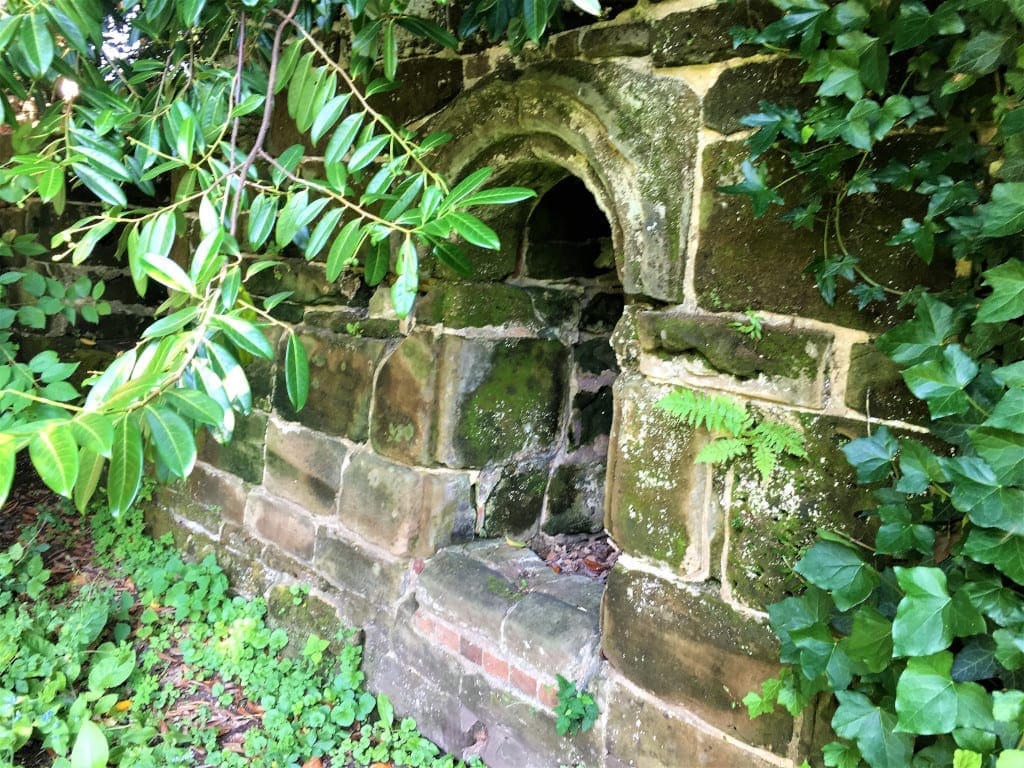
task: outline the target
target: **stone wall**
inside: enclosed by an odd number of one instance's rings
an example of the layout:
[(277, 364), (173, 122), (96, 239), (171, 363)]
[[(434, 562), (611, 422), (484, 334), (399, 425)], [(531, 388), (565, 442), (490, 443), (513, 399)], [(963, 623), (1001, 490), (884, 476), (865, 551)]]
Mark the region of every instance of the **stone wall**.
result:
[[(155, 531), (172, 530), (183, 549), (196, 556), (215, 551), (241, 590), (266, 596), (278, 620), (322, 632), (335, 620), (362, 629), (368, 679), (449, 750), (481, 754), (490, 766), (771, 766), (795, 766), (827, 737), (827, 717), (747, 719), (740, 698), (776, 670), (776, 644), (766, 624), (764, 606), (798, 587), (787, 570), (818, 525), (855, 529), (864, 500), (838, 449), (871, 421), (902, 427), (913, 410), (893, 368), (880, 361), (870, 339), (899, 316), (891, 305), (860, 313), (845, 297), (829, 308), (802, 271), (820, 247), (823, 233), (798, 231), (770, 217), (754, 221), (744, 200), (717, 191), (737, 179), (745, 134), (738, 120), (763, 98), (792, 102), (808, 95), (789, 63), (733, 47), (728, 29), (770, 17), (762, 5), (673, 0), (629, 9), (611, 20), (557, 34), (545, 48), (513, 56), (502, 48), (409, 57), (400, 67), (406, 85), (386, 97), (391, 110), (453, 134), (438, 162), (453, 178), (492, 164), (497, 182), (533, 186), (540, 198), (491, 214), (504, 246), (497, 252), (472, 251), (474, 274), (467, 280), (426, 262), (422, 293), (409, 320), (395, 318), (385, 289), (370, 291), (352, 276), (328, 285), (321, 264), (294, 259), (263, 275), (254, 293), (295, 292), (278, 311), (299, 330), (311, 362), (310, 401), (300, 414), (290, 410), (278, 372), (265, 365), (253, 374), (257, 404), (228, 446), (208, 441), (191, 480), (161, 492), (149, 516)], [(761, 415), (797, 425), (806, 435), (810, 459), (784, 462), (765, 483), (747, 463), (719, 469), (693, 461), (709, 435), (686, 427), (655, 404), (679, 385), (749, 400)], [(623, 552), (604, 583), (581, 576), (557, 575), (522, 542), (604, 528)], [(916, 283), (914, 258), (885, 247), (888, 200), (865, 198), (853, 214), (849, 241), (867, 265), (884, 262), (895, 287)], [(552, 710), (556, 673), (589, 685), (602, 709), (595, 729), (569, 740), (556, 735)], [(735, 330), (748, 309), (765, 319), (760, 341)], [(293, 606), (287, 587), (298, 580), (314, 587), (302, 611)], [(274, 136), (280, 147), (293, 143), (285, 118)]]

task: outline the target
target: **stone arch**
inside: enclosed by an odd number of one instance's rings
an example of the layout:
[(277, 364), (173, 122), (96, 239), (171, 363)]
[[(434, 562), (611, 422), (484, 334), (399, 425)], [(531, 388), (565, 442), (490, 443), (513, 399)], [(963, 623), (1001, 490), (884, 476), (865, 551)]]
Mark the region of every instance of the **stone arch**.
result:
[[(668, 302), (682, 302), (697, 141), (699, 107), (696, 95), (680, 82), (650, 75), (616, 64), (557, 61), (542, 63), (506, 76), (497, 75), (464, 94), (432, 121), (431, 129), (449, 131), (453, 138), (440, 152), (440, 165), (453, 179), (484, 165), (496, 168), (496, 183), (530, 184), (528, 168), (558, 168), (583, 180), (609, 221), (620, 277), (625, 293)], [(501, 211), (489, 214), (498, 217), (510, 215)]]

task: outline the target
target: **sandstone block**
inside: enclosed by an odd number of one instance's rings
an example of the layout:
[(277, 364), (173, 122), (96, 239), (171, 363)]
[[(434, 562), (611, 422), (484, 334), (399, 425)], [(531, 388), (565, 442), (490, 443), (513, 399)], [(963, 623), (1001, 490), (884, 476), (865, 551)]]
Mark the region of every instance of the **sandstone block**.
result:
[(352, 626), (362, 626), (378, 612), (386, 609), (396, 601), (401, 590), (402, 578), (406, 571), (405, 563), (387, 558), (367, 551), (347, 538), (324, 527), (319, 530), (317, 537), (313, 565), (316, 570), (345, 592), (343, 618)]
[(271, 420), (267, 434), (266, 464), (264, 470), (263, 485), (271, 493), (289, 500), (315, 514), (327, 515), (334, 511), (346, 449), (341, 441), (298, 425)]
[(432, 463), (434, 443), (439, 344), (426, 334), (415, 334), (404, 338), (382, 365), (376, 381), (370, 429), (371, 440), (375, 451), (386, 457), (409, 464), (428, 465)]
[(605, 467), (603, 463), (585, 464), (564, 464), (554, 469), (548, 489), (547, 518), (542, 527), (544, 532), (550, 535), (588, 533), (596, 533), (604, 527)]
[(857, 344), (852, 347), (850, 365), (846, 385), (845, 404), (849, 407), (877, 418), (926, 423), (928, 419), (928, 412), (925, 404), (909, 392), (901, 375), (899, 367), (871, 344)]
[(260, 536), (283, 551), (306, 563), (312, 560), (316, 535), (316, 525), (312, 518), (301, 508), (283, 499), (271, 495), (262, 490), (256, 490), (249, 494), (247, 513), (247, 521)]
[(531, 463), (507, 465), (502, 469), (500, 477), (484, 502), (484, 515), (483, 532), (485, 536), (501, 537), (505, 535), (521, 539), (535, 532), (542, 510), (548, 479), (548, 470), (545, 464)]
[(267, 414), (256, 409), (245, 416), (237, 416), (235, 430), (229, 443), (217, 443), (207, 432), (202, 433), (199, 458), (221, 470), (234, 474), (250, 483), (259, 483), (262, 478), (264, 466), (264, 451), (268, 418)]
[(608, 460), (608, 489), (606, 527), (623, 551), (660, 560), (674, 567), (682, 566), (690, 540), (699, 535), (698, 521), (701, 517), (707, 488), (707, 472), (705, 466), (693, 464), (705, 438), (697, 436), (694, 430), (655, 404), (669, 392), (669, 388), (652, 385), (644, 379), (623, 374), (615, 383), (615, 416)]
[(343, 476), (339, 508), (340, 519), (345, 526), (368, 541), (400, 557), (425, 557), (452, 541), (453, 536), (464, 535), (468, 521), (474, 518), (468, 477), (463, 473), (430, 474), (394, 463), (370, 453), (359, 453), (353, 456)]
[(283, 378), (283, 371), (279, 372), (275, 392), (275, 408), (282, 417), (291, 421), (297, 421), (314, 430), (359, 441), (367, 440), (373, 374), (386, 349), (386, 341), (330, 334), (302, 334), (301, 340), (307, 352), (310, 369), (310, 384), (308, 401), (301, 412), (295, 412), (288, 400)]
[(731, 5), (710, 5), (666, 16), (655, 25), (655, 37), (652, 55), (654, 65), (659, 67), (709, 63), (761, 52), (755, 46), (741, 46), (738, 50), (733, 44), (732, 28), (749, 26), (760, 27), (777, 17), (778, 13), (766, 1)]
[(580, 52), (590, 58), (602, 58), (620, 56), (643, 56), (650, 52), (653, 40), (653, 30), (646, 22), (632, 22), (623, 24), (593, 25), (584, 30), (580, 38)]
[(639, 687), (671, 703), (678, 704), (717, 729), (750, 744), (783, 752), (793, 732), (789, 716), (765, 716), (751, 721), (739, 701), (747, 693), (778, 672), (777, 642), (767, 626), (733, 610), (714, 592), (697, 585), (681, 587), (653, 575), (616, 566), (610, 573), (602, 610), (603, 650), (612, 666)]
[(805, 107), (813, 97), (816, 88), (809, 84), (801, 84), (802, 68), (795, 60), (785, 59), (775, 61), (746, 64), (725, 70), (704, 97), (704, 124), (724, 135), (748, 129), (738, 121), (745, 115), (760, 112), (759, 102), (766, 101), (784, 106)]
[(203, 462), (198, 462), (187, 482), (189, 491), (194, 499), (208, 508), (219, 513), (222, 520), (237, 524), (243, 523), (246, 501), (249, 489), (249, 485), (235, 475), (219, 470)]

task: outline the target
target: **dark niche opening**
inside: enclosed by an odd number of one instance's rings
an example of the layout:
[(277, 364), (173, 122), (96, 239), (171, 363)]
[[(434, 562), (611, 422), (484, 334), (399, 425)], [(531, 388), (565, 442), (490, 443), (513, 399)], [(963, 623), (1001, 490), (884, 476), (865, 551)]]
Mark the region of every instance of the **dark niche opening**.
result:
[(549, 187), (536, 202), (518, 238), (520, 245), (518, 268), (509, 282), (530, 291), (535, 304), (571, 306), (571, 311), (558, 313), (559, 323), (540, 330), (539, 336), (560, 341), (568, 350), (560, 427), (554, 440), (483, 471), (479, 488), (482, 504), (481, 534), (486, 537), (504, 536), (527, 542), (554, 570), (602, 578), (615, 557), (604, 530), (605, 482), (613, 408), (613, 384), (619, 368), (609, 339), (626, 303), (617, 273), (610, 223), (584, 182), (575, 176), (566, 176)]

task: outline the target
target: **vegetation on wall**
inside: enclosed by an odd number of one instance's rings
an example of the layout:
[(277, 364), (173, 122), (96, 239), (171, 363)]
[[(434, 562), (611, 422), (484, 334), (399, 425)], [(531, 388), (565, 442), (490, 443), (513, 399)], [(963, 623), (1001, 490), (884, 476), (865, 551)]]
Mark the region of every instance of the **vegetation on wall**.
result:
[[(824, 691), (834, 698), (833, 730), (838, 738), (823, 747), (825, 765), (844, 768), (926, 766), (1024, 766), (1024, 320), (1024, 262), (1019, 258), (1024, 224), (1024, 8), (1017, 2), (998, 0), (868, 3), (773, 0), (782, 17), (761, 30), (737, 30), (737, 42), (757, 42), (805, 64), (803, 81), (817, 86), (811, 103), (795, 106), (766, 104), (743, 121), (753, 129), (742, 181), (726, 191), (749, 195), (758, 216), (776, 207), (793, 226), (817, 230), (823, 247), (808, 269), (829, 304), (848, 289), (862, 306), (896, 296), (914, 315), (878, 338), (876, 346), (900, 366), (907, 387), (929, 407), (931, 435), (895, 434), (884, 426), (844, 447), (859, 482), (876, 487), (877, 506), (865, 513), (876, 523), (873, 541), (858, 541), (824, 531), (795, 567), (808, 589), (769, 607), (770, 621), (781, 642), (782, 674), (745, 699), (752, 716), (782, 705), (796, 715)], [(944, 290), (897, 292), (884, 272), (870, 274), (849, 242), (845, 216), (862, 195), (895, 199), (890, 245), (916, 253), (923, 273), (932, 269), (952, 276)]]
[[(83, 509), (103, 483), (114, 514), (130, 507), (148, 465), (160, 481), (186, 476), (196, 460), (195, 431), (206, 427), (217, 441), (231, 439), (235, 416), (251, 409), (252, 395), (242, 364), (254, 358), (273, 359), (277, 337), (282, 336), (284, 380), (292, 405), (301, 408), (310, 386), (305, 349), (289, 326), (276, 320), (275, 309), (290, 296), (286, 291), (255, 302), (245, 286), (287, 253), (323, 262), (328, 282), (355, 270), (372, 286), (387, 281), (396, 314), (408, 314), (417, 291), (420, 257), (426, 254), (460, 274), (470, 267), (453, 239), (494, 250), (498, 238), (472, 211), (479, 206), (517, 202), (534, 194), (519, 187), (484, 188), (491, 171), (481, 167), (453, 186), (430, 167), (430, 152), (448, 138), (441, 134), (420, 136), (382, 115), (368, 99), (395, 84), (399, 30), (451, 47), (456, 39), (431, 19), (406, 13), (404, 3), (289, 0), (150, 0), (131, 2), (11, 0), (0, 7), (0, 109), (14, 152), (0, 171), (0, 199), (13, 206), (43, 204), (59, 214), (83, 211), (69, 199), (99, 203), (44, 244), (25, 233), (5, 235), (0, 254), (20, 261), (49, 253), (56, 260), (86, 266), (99, 243), (125, 260), (138, 296), (162, 301), (137, 343), (87, 381), (84, 393), (71, 383), (77, 367), (49, 352), (19, 361), (17, 332), (46, 328), (53, 317), (94, 322), (109, 311), (103, 287), (72, 268), (68, 282), (39, 274), (38, 267), (4, 272), (0, 287), (0, 501), (10, 489), (17, 453), (25, 449), (45, 484)], [(291, 120), (301, 141), (276, 153), (267, 146), (272, 120)], [(507, 8), (504, 31), (514, 13), (541, 13), (531, 2)], [(539, 37), (545, 25), (535, 20), (525, 26)]]

